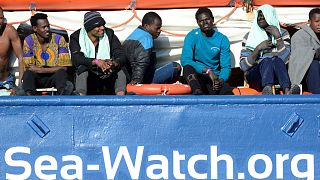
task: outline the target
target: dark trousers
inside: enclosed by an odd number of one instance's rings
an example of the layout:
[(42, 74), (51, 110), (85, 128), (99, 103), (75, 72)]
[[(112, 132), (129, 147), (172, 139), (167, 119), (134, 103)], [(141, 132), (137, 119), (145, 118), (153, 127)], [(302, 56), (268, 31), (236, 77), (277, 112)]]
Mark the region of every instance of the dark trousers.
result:
[(213, 90), (213, 83), (209, 76), (205, 74), (200, 74), (196, 73), (196, 71), (192, 66), (188, 65), (187, 65), (183, 67), (183, 77), (188, 84), (189, 84), (191, 88), (193, 93), (195, 93), (195, 91), (200, 89), (203, 93), (203, 94), (218, 95), (233, 95), (232, 90), (232, 86), (231, 88), (228, 84), (224, 83), (221, 89), (218, 91)]
[(306, 83), (308, 90), (309, 91), (314, 94), (320, 94), (320, 62), (316, 60), (313, 60), (309, 68), (305, 77)]
[[(101, 79), (100, 76), (96, 75), (97, 74), (90, 72), (92, 71), (88, 71), (87, 86), (87, 94), (90, 95), (103, 95), (101, 94), (114, 95), (115, 93), (115, 84), (116, 80), (118, 77), (117, 73), (113, 73), (108, 77), (104, 79)], [(125, 85), (125, 82), (124, 83)]]
[(251, 68), (246, 74), (246, 79), (250, 85), (257, 86), (258, 89), (262, 88), (266, 86), (271, 86), (279, 82), (281, 88), (290, 88), (291, 84), (287, 70), (283, 60), (275, 56), (275, 57), (263, 59), (260, 63)]
[(67, 74), (66, 70), (62, 69), (61, 69), (53, 73), (35, 73), (29, 70), (26, 70), (23, 75), (23, 85), (22, 85), (25, 92), (30, 92), (33, 94), (35, 94), (37, 88), (47, 88), (54, 87), (57, 89), (57, 93), (61, 96), (64, 92), (68, 75)]

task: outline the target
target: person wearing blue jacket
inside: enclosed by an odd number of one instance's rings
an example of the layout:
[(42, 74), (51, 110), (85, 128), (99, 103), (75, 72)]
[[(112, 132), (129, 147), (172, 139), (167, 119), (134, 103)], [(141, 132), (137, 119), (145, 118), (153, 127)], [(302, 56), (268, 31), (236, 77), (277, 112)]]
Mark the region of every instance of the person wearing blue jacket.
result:
[(227, 85), (226, 83), (231, 73), (230, 43), (227, 37), (221, 33), (213, 29), (214, 25), (214, 18), (210, 9), (206, 8), (199, 8), (196, 13), (195, 16), (199, 28), (195, 29), (188, 33), (185, 39), (181, 57), (181, 63), (183, 67), (183, 76), (186, 81), (191, 87), (192, 93), (196, 95), (205, 94), (221, 95), (232, 94), (232, 88)]
[(181, 67), (177, 62), (171, 62), (163, 66), (156, 68), (157, 62), (156, 55), (154, 51), (154, 39), (157, 39), (161, 33), (162, 21), (161, 17), (155, 12), (149, 12), (144, 15), (142, 21), (142, 25), (136, 28), (128, 37), (123, 43), (123, 47), (126, 55), (127, 60), (126, 69), (131, 79), (129, 84), (133, 85), (138, 84), (154, 84), (171, 83), (180, 77)]

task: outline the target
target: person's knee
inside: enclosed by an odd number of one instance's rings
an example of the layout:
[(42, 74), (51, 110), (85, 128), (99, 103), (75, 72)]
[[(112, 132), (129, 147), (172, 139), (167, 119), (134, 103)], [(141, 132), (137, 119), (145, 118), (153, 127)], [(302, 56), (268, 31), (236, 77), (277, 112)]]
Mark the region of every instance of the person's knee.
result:
[(79, 80), (83, 79), (87, 79), (88, 77), (88, 71), (85, 71), (81, 73), (76, 75), (76, 81)]
[(53, 76), (54, 81), (56, 85), (57, 86), (59, 86), (56, 88), (63, 88), (61, 87), (65, 86), (65, 84), (67, 80), (67, 71), (63, 69), (60, 69), (56, 71)]
[[(262, 60), (259, 64), (259, 70), (261, 75), (264, 76), (265, 76), (267, 72), (267, 74), (274, 73), (275, 69), (276, 67), (277, 69), (277, 66), (274, 60), (270, 58), (266, 58)], [(264, 78), (263, 76), (262, 79)]]
[(77, 75), (76, 76), (76, 82), (75, 80), (76, 92), (77, 92), (81, 95), (86, 95), (87, 93), (87, 83), (88, 75), (88, 71), (85, 71)]
[(183, 67), (183, 73), (184, 75), (193, 74), (196, 72), (194, 67), (191, 66), (191, 65), (187, 65)]
[(259, 63), (263, 66), (272, 66), (274, 64), (275, 60), (275, 59), (270, 58), (266, 58), (264, 59)]
[(181, 72), (182, 68), (180, 64), (176, 62), (172, 62), (172, 65), (174, 69), (173, 73), (173, 77), (174, 79), (180, 76), (181, 74)]
[(34, 73), (28, 69), (24, 71), (24, 75), (25, 74)]
[(26, 70), (23, 74), (23, 78), (22, 76), (23, 80), (25, 78), (31, 77), (35, 74), (31, 71), (30, 70)]
[(68, 76), (67, 71), (64, 69), (60, 69), (56, 71), (53, 76), (57, 85), (58, 82), (65, 83), (66, 80), (67, 82)]
[(173, 63), (173, 66), (176, 70), (177, 68), (177, 71), (181, 72), (182, 68), (182, 67), (179, 63), (175, 62), (171, 62)]
[(190, 65), (187, 65), (182, 68), (185, 70), (194, 70), (194, 67)]
[(277, 57), (272, 58), (272, 60), (274, 64), (278, 64), (285, 65), (284, 61), (280, 58), (276, 56)]
[(57, 70), (55, 73), (55, 74), (64, 75), (62, 76), (67, 76), (67, 71), (66, 70), (61, 68), (62, 69)]

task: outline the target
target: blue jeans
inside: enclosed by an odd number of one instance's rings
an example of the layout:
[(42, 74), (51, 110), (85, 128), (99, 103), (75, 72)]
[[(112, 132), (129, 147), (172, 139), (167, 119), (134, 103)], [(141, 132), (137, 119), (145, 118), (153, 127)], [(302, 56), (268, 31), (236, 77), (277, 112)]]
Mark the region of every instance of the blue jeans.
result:
[(320, 61), (314, 60), (313, 60), (307, 72), (306, 77), (305, 77), (308, 90), (309, 91), (314, 94), (320, 94)]
[(15, 79), (14, 75), (10, 74), (9, 74), (6, 80), (1, 82), (0, 83), (0, 87), (3, 88), (7, 89), (8, 90), (13, 89), (15, 86)]
[(153, 78), (151, 83), (153, 84), (157, 84), (170, 83), (175, 79), (179, 77), (180, 75), (181, 70), (181, 66), (177, 63), (175, 62), (171, 62), (161, 67), (156, 69), (154, 73)]
[(249, 84), (258, 84), (259, 88), (262, 88), (266, 86), (271, 86), (279, 82), (281, 88), (290, 88), (291, 84), (287, 70), (283, 60), (276, 56), (275, 57), (263, 59), (260, 63), (256, 65), (249, 70), (246, 75), (246, 78)]

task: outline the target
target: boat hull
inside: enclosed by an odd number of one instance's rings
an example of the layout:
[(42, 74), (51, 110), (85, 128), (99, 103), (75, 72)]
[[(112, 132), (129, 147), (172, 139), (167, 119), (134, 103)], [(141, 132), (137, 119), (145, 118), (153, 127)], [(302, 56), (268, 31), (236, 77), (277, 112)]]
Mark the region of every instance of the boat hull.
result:
[(314, 95), (304, 96), (147, 96), (128, 96), (120, 98), (111, 96), (67, 97), (51, 96), (34, 98), (24, 97), (1, 97), (0, 110), (1, 114), (0, 125), (1, 132), (0, 145), (0, 179), (9, 178), (13, 175), (28, 179), (49, 179), (55, 175), (55, 179), (155, 179), (159, 178), (170, 179), (262, 179), (275, 179), (283, 177), (283, 179), (319, 179), (320, 151), (319, 145), (320, 141), (318, 134), (320, 126), (319, 115), (320, 96)]

